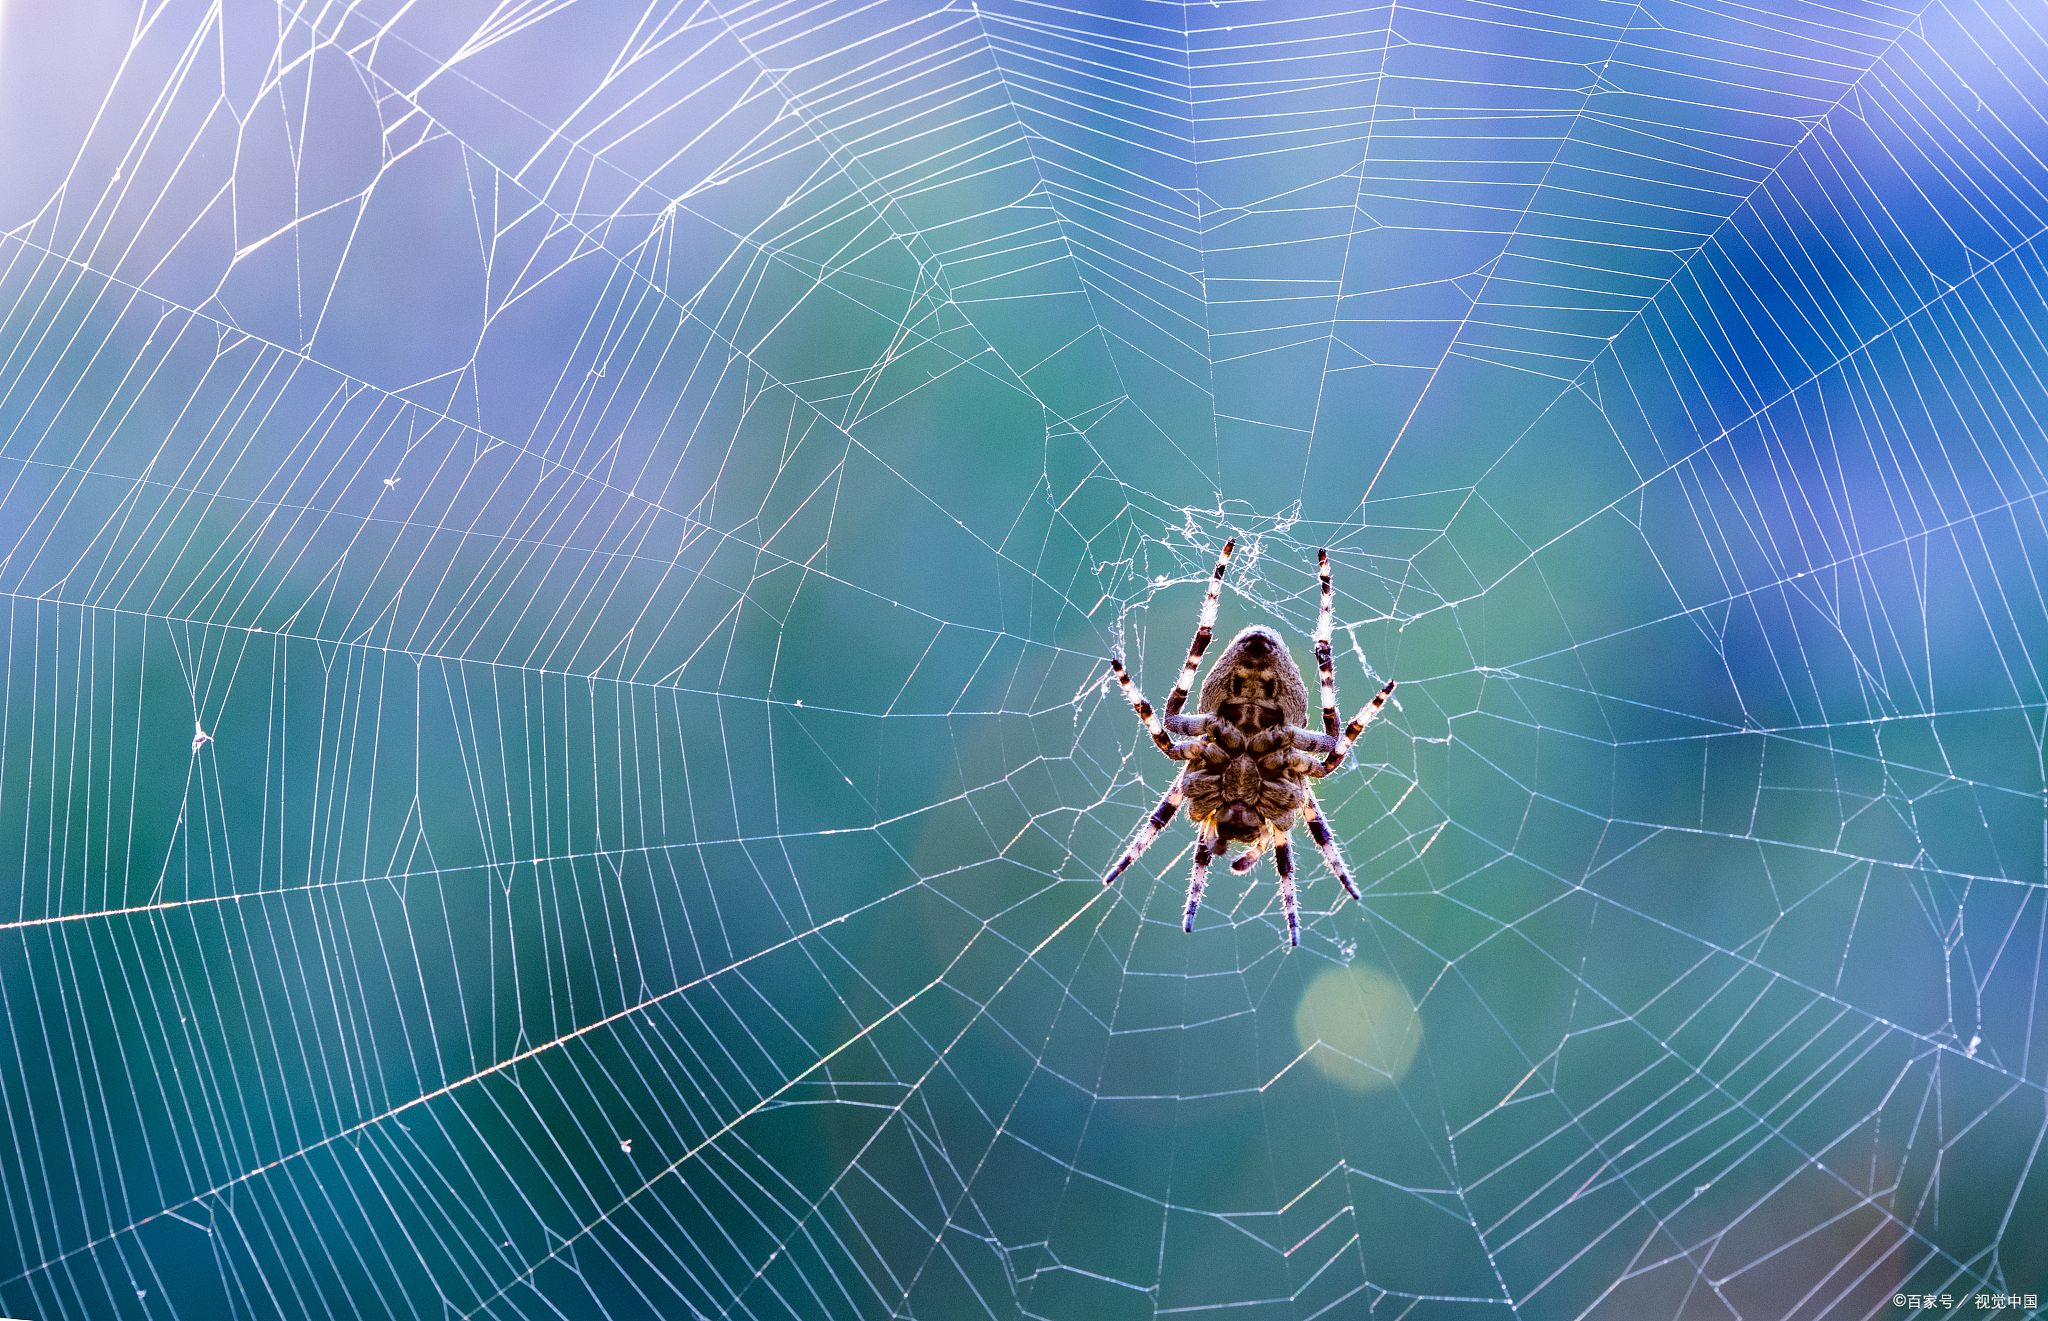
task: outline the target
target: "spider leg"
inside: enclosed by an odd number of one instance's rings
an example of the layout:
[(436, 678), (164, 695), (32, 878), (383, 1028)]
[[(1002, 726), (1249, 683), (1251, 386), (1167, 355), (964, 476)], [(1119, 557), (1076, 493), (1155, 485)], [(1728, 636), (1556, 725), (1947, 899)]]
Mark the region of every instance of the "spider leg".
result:
[(1199, 624), (1180, 675), (1166, 703), (1165, 714), (1169, 717), (1177, 716), (1185, 704), (1201, 659), (1212, 638), (1219, 605), (1222, 582), (1234, 551), (1234, 538), (1225, 542), (1216, 564), (1202, 605)]
[(1231, 872), (1236, 875), (1243, 875), (1250, 872), (1269, 844), (1268, 834), (1263, 833), (1248, 844), (1245, 850), (1231, 865)]
[(1328, 775), (1338, 768), (1364, 729), (1379, 712), (1395, 688), (1397, 683), (1390, 680), (1379, 692), (1352, 720), (1338, 739), (1336, 748), (1327, 756), (1317, 774), (1318, 777)]
[(1326, 550), (1318, 550), (1318, 570), (1321, 593), (1317, 627), (1314, 637), (1314, 650), (1320, 674), (1320, 701), (1325, 734), (1333, 740), (1339, 737), (1340, 729), (1333, 661), (1332, 638), (1334, 619), (1334, 598), (1331, 573)]
[(1307, 792), (1304, 785), (1303, 816), (1312, 839), (1321, 853), (1326, 864), (1352, 899), (1360, 901), (1362, 897), (1351, 878), (1337, 842), (1328, 828), (1312, 792)]
[(1273, 853), (1275, 869), (1279, 879), (1279, 890), (1288, 932), (1289, 947), (1299, 947), (1299, 922), (1298, 899), (1292, 850), (1289, 841), (1283, 836), (1275, 847)]
[(1110, 664), (1127, 700), (1140, 719), (1155, 744), (1165, 755), (1174, 760), (1187, 760), (1187, 754), (1176, 747), (1151, 705), (1137, 688), (1127, 672), (1120, 657), (1111, 656)]
[(1184, 916), (1184, 932), (1192, 932), (1195, 915), (1200, 907), (1206, 889), (1207, 875), (1213, 856), (1210, 837), (1206, 830), (1198, 838), (1194, 852)]
[(1103, 883), (1109, 886), (1150, 846), (1182, 805), (1185, 795), (1183, 774), (1175, 779), (1168, 792), (1157, 805), (1146, 822), (1141, 825), (1123, 854), (1105, 875)]

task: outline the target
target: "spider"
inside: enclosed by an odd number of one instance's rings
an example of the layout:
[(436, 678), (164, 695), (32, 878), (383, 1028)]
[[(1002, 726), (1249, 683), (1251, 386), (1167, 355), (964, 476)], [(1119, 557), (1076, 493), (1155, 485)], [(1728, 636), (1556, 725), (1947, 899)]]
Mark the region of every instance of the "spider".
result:
[(1216, 621), (1222, 584), (1236, 544), (1226, 540), (1212, 574), (1192, 644), (1161, 719), (1137, 688), (1119, 656), (1109, 658), (1112, 671), (1155, 745), (1169, 758), (1186, 765), (1103, 880), (1109, 886), (1149, 847), (1184, 803), (1198, 831), (1182, 927), (1190, 933), (1205, 891), (1209, 866), (1238, 841), (1247, 848), (1231, 865), (1232, 874), (1246, 875), (1263, 853), (1272, 852), (1291, 947), (1299, 946), (1299, 918), (1290, 832), (1300, 816), (1331, 871), (1354, 901), (1360, 897), (1309, 784), (1335, 771), (1397, 686), (1390, 680), (1340, 733), (1332, 653), (1333, 591), (1327, 551), (1317, 552), (1321, 597), (1314, 647), (1320, 673), (1323, 733), (1303, 728), (1308, 700), (1302, 674), (1276, 630), (1255, 624), (1235, 635), (1204, 678), (1195, 716), (1181, 714)]

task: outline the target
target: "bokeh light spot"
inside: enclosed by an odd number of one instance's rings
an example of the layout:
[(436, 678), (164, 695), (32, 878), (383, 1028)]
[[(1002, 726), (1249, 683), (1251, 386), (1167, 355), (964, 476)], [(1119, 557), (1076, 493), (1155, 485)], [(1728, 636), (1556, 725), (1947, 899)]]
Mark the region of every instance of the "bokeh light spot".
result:
[(1369, 1092), (1398, 1084), (1411, 1068), (1423, 1036), (1422, 1022), (1416, 1006), (1399, 983), (1384, 972), (1362, 964), (1328, 969), (1316, 976), (1303, 994), (1295, 1015), (1296, 1038), (1318, 1068), (1332, 1080), (1352, 1091)]

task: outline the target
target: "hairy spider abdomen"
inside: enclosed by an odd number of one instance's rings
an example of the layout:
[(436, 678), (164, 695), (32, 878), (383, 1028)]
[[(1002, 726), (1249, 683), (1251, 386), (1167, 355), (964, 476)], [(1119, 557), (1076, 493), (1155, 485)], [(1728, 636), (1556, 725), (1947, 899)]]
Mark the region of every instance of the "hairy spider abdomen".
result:
[(1303, 723), (1307, 713), (1307, 692), (1298, 669), (1278, 633), (1264, 626), (1251, 626), (1233, 638), (1202, 683), (1197, 710), (1218, 715), (1231, 724), (1248, 732)]

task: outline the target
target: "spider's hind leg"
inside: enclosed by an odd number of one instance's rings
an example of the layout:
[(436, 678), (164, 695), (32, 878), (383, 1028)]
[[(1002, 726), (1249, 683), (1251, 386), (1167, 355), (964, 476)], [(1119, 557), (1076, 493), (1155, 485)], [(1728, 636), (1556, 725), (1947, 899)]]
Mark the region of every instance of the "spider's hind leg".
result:
[(1287, 928), (1289, 948), (1299, 947), (1299, 920), (1298, 899), (1291, 845), (1283, 835), (1273, 850), (1275, 868), (1279, 879), (1279, 889)]
[(1195, 916), (1200, 907), (1206, 888), (1208, 870), (1215, 855), (1212, 849), (1212, 839), (1206, 828), (1198, 838), (1194, 852), (1184, 916), (1183, 932), (1191, 933)]
[(1328, 828), (1312, 792), (1307, 792), (1304, 798), (1302, 812), (1311, 837), (1322, 855), (1326, 865), (1337, 878), (1348, 895), (1355, 900), (1361, 900), (1362, 896), (1351, 878), (1337, 842)]
[(1157, 805), (1145, 823), (1138, 830), (1124, 853), (1104, 876), (1103, 883), (1110, 886), (1150, 846), (1180, 808), (1184, 799), (1184, 776), (1177, 776), (1167, 793)]

